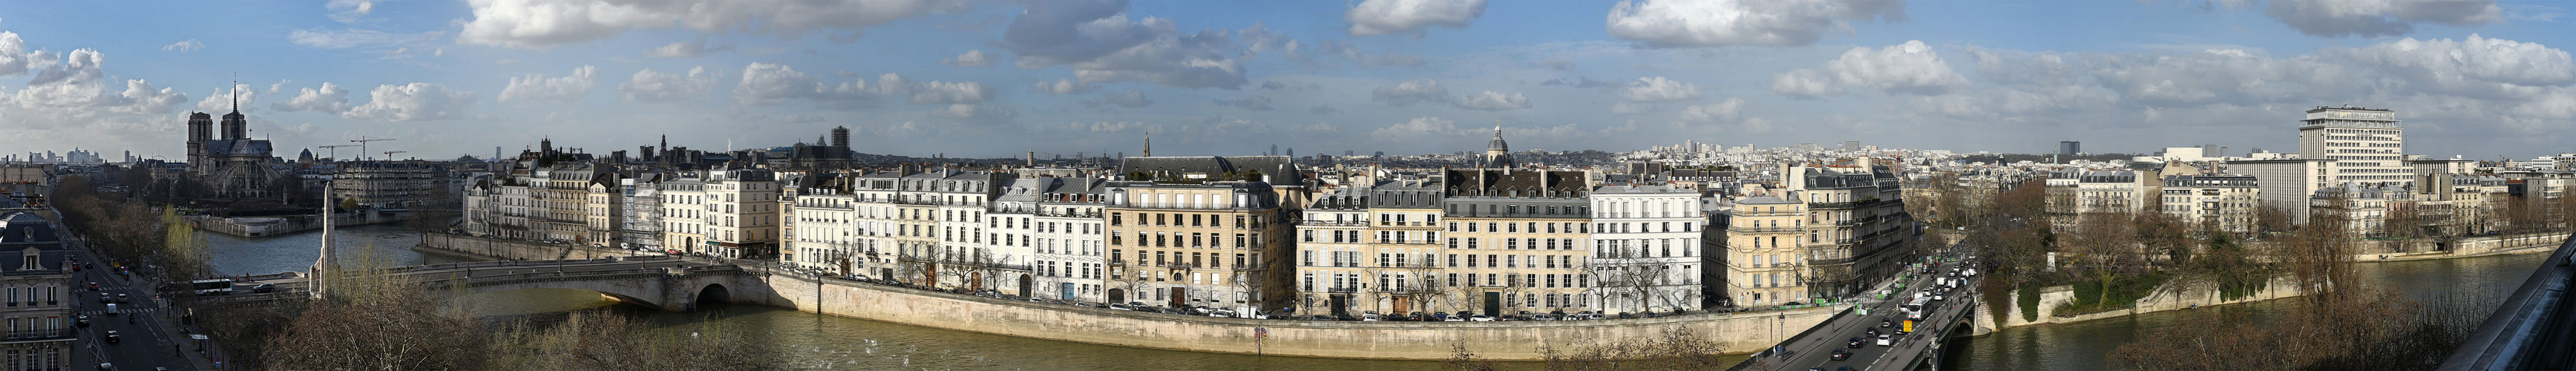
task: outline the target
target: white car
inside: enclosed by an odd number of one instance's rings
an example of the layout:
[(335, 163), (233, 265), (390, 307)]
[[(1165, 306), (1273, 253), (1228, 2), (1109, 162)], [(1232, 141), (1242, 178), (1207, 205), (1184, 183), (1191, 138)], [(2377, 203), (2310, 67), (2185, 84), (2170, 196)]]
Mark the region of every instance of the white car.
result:
[(1894, 341), (1893, 335), (1885, 334), (1880, 334), (1876, 341), (1876, 345), (1881, 346), (1892, 346)]
[(1458, 322), (1467, 321), (1467, 318), (1458, 316), (1449, 316), (1442, 319), (1441, 321), (1446, 322)]
[(1479, 314), (1477, 315), (1469, 316), (1467, 321), (1480, 322), (1492, 322), (1496, 320), (1493, 317), (1485, 315)]

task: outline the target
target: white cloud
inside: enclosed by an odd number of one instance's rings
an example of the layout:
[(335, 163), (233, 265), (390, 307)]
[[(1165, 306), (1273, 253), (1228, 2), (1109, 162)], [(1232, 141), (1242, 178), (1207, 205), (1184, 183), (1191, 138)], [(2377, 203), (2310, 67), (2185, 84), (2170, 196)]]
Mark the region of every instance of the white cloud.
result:
[(952, 82), (932, 81), (913, 83), (897, 74), (890, 73), (879, 76), (876, 93), (888, 96), (896, 96), (909, 95), (911, 102), (919, 104), (971, 104), (987, 102), (990, 98), (991, 90), (976, 82)]
[(271, 109), (283, 112), (310, 111), (314, 112), (337, 113), (345, 112), (353, 107), (347, 102), (348, 91), (333, 83), (323, 82), (319, 89), (311, 88), (303, 88), (293, 97), (284, 102), (272, 103)]
[[(216, 90), (207, 95), (195, 105), (195, 109), (202, 112), (213, 112), (218, 113), (232, 111), (237, 103), (240, 107), (255, 107), (252, 103), (256, 101), (257, 91), (247, 84), (236, 84), (232, 90)], [(233, 99), (238, 91), (238, 100)], [(242, 110), (248, 112), (253, 110), (247, 108)]]
[(1624, 98), (1635, 101), (1668, 101), (1694, 99), (1700, 97), (1702, 93), (1694, 84), (1658, 76), (1654, 77), (1642, 78), (1619, 91)]
[(1709, 124), (1733, 121), (1738, 117), (1745, 102), (1739, 98), (1728, 98), (1727, 100), (1717, 103), (1694, 105), (1687, 107), (1682, 114), (1682, 118), (1685, 122)]
[(566, 103), (577, 101), (586, 95), (596, 84), (596, 67), (585, 65), (572, 70), (571, 74), (563, 77), (549, 77), (534, 74), (521, 77), (513, 77), (498, 96), (497, 102)]
[(752, 106), (778, 105), (794, 100), (815, 100), (822, 106), (840, 109), (863, 107), (873, 103), (872, 95), (865, 91), (864, 79), (832, 85), (826, 85), (815, 78), (783, 65), (763, 63), (750, 63), (744, 70), (741, 81), (733, 92), (737, 104)]
[(1488, 90), (1481, 93), (1464, 95), (1458, 98), (1453, 104), (1457, 108), (1474, 110), (1493, 111), (1524, 109), (1533, 107), (1522, 93), (1511, 93), (1507, 94)]
[(1102, 99), (1098, 101), (1085, 100), (1084, 104), (1090, 106), (1113, 105), (1130, 108), (1139, 108), (1152, 105), (1154, 101), (1146, 98), (1140, 91), (1130, 90), (1122, 92), (1102, 92)]
[(1451, 101), (1448, 90), (1441, 86), (1438, 81), (1430, 79), (1406, 81), (1393, 85), (1375, 88), (1372, 92), (1372, 100), (1394, 106), (1405, 106), (1416, 103), (1427, 102), (1445, 103)]
[(930, 111), (931, 116), (942, 119), (950, 123), (975, 126), (996, 126), (1010, 123), (1017, 115), (1016, 111), (1008, 108), (995, 105), (979, 104), (952, 104), (943, 108)]
[(728, 45), (710, 47), (704, 35), (689, 41), (685, 41), (645, 50), (644, 54), (648, 56), (674, 58), (692, 58), (719, 51), (731, 51), (732, 47)]
[(2570, 53), (2540, 44), (2487, 38), (2474, 34), (2463, 40), (2440, 39), (2430, 40), (2405, 39), (2372, 45), (2342, 53), (2360, 63), (2404, 79), (2416, 87), (2429, 90), (2494, 97), (2501, 96), (2525, 97), (2540, 94), (2548, 87), (2576, 84), (2576, 61), (2571, 61)]
[(1131, 22), (1124, 13), (1125, 2), (1103, 2), (1042, 1), (1030, 3), (1029, 8), (1006, 29), (997, 45), (1014, 52), (1017, 65), (1023, 68), (1039, 68), (1062, 65), (1073, 69), (1077, 78), (1084, 82), (1140, 81), (1185, 88), (1215, 88), (1236, 89), (1246, 84), (1242, 62), (1235, 57), (1242, 51), (1223, 30), (1211, 30), (1190, 34), (1179, 32), (1176, 22), (1165, 18), (1148, 17)]
[(798, 36), (810, 30), (841, 30), (831, 37), (843, 41), (857, 36), (859, 30), (951, 6), (946, 2), (930, 0), (735, 1), (727, 0), (655, 1), (619, 0), (468, 0), (474, 17), (462, 24), (459, 43), (537, 49), (606, 39), (627, 31), (681, 27), (708, 32), (742, 29), (751, 32)]
[(278, 82), (271, 85), (267, 90), (268, 93), (278, 93), (282, 91), (284, 85), (292, 82), (292, 79), (283, 79)]
[(41, 110), (41, 114), (62, 115), (51, 119), (75, 122), (81, 117), (96, 117), (98, 111), (123, 114), (146, 115), (168, 112), (187, 102), (188, 97), (169, 88), (156, 88), (141, 79), (125, 80), (125, 89), (119, 92), (108, 85), (115, 81), (105, 76), (102, 70), (104, 55), (95, 49), (76, 49), (66, 56), (47, 51), (38, 51), (28, 55), (34, 70), (24, 88), (8, 98), (25, 108)]
[(364, 16), (372, 12), (374, 2), (365, 0), (332, 0), (326, 3), (326, 9), (334, 12), (328, 16), (339, 23), (356, 23)]
[(1623, 0), (1611, 9), (1607, 17), (1607, 30), (1611, 36), (1636, 41), (1650, 47), (1701, 47), (1751, 45), (1773, 45), (1794, 46), (1812, 44), (1828, 31), (1849, 31), (1848, 21), (1866, 21), (1877, 19), (1893, 22), (1905, 19), (1903, 0)]
[(493, 62), (497, 65), (508, 65), (520, 63), (521, 61), (517, 59), (503, 59)]
[(2404, 35), (2412, 32), (2415, 23), (2431, 23), (2462, 27), (2504, 22), (2503, 10), (2490, 0), (2270, 0), (2264, 14), (2306, 34), (2324, 37), (2370, 37)]
[(952, 58), (944, 59), (941, 63), (953, 65), (959, 67), (975, 67), (988, 66), (992, 64), (992, 60), (985, 53), (980, 50), (973, 50)]
[(372, 47), (394, 47), (421, 43), (433, 40), (443, 35), (443, 32), (435, 31), (418, 34), (402, 34), (363, 29), (350, 28), (338, 30), (316, 29), (307, 30), (303, 29), (293, 31), (288, 35), (291, 43), (311, 47), (329, 49), (367, 48)]
[(1923, 95), (1935, 95), (1943, 93), (1949, 88), (1967, 84), (1968, 80), (1955, 72), (1926, 45), (1919, 41), (1909, 41), (1903, 44), (1877, 49), (1858, 47), (1848, 50), (1838, 58), (1814, 69), (1801, 69), (1775, 76), (1773, 87), (1775, 93), (1793, 96), (1814, 96), (1840, 94), (1843, 87), (1862, 87), (1879, 89), (1887, 92)]
[(444, 120), (464, 118), (466, 110), (475, 104), (472, 93), (467, 91), (453, 91), (439, 84), (415, 82), (401, 85), (380, 85), (371, 91), (371, 100), (342, 114), (342, 118), (379, 120), (394, 122)]
[(26, 53), (24, 41), (19, 34), (12, 32), (0, 31), (0, 76), (14, 76), (28, 73), (33, 59)]
[(1069, 80), (1058, 80), (1053, 82), (1045, 81), (1039, 81), (1034, 85), (1033, 90), (1043, 93), (1057, 95), (1082, 94), (1097, 90), (1099, 86), (1094, 83)]
[(703, 67), (693, 67), (686, 74), (662, 73), (649, 68), (640, 70), (631, 77), (630, 81), (619, 85), (617, 91), (630, 101), (655, 102), (670, 102), (707, 94), (717, 83), (717, 77)]
[(1344, 21), (1351, 23), (1348, 32), (1355, 36), (1404, 33), (1420, 34), (1424, 28), (1435, 26), (1463, 28), (1484, 12), (1486, 0), (1367, 0), (1353, 6), (1345, 13)]
[(1459, 130), (1453, 121), (1438, 117), (1427, 116), (1414, 118), (1406, 122), (1371, 131), (1371, 137), (1385, 141), (1400, 141), (1432, 137), (1445, 137), (1459, 135)]
[(188, 39), (162, 47), (162, 49), (166, 51), (189, 52), (200, 50), (205, 46), (196, 39)]

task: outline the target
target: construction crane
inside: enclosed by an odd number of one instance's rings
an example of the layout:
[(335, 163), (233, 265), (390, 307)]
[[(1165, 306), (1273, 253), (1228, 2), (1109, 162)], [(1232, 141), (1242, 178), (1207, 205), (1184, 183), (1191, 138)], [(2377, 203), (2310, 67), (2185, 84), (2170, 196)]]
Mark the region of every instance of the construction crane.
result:
[(394, 150), (396, 151), (385, 151), (380, 153), (385, 154), (387, 161), (393, 160), (393, 154), (400, 153), (407, 153), (407, 151)]
[(365, 146), (366, 146), (367, 142), (378, 141), (388, 141), (397, 140), (394, 138), (375, 138), (367, 136), (362, 136), (361, 139), (353, 140), (348, 141), (358, 143), (360, 145), (362, 158), (364, 153), (368, 153)]
[(336, 157), (336, 149), (344, 147), (361, 147), (361, 145), (326, 145), (317, 147), (329, 149), (332, 155), (329, 157), (335, 161), (339, 161), (344, 160)]

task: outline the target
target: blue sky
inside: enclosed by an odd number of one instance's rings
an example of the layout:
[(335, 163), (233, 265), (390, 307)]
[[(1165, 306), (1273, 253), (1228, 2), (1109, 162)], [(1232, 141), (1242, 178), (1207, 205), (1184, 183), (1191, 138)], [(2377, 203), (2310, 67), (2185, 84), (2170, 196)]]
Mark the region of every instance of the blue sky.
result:
[(2410, 129), (2408, 153), (2485, 159), (2564, 152), (2576, 119), (2576, 66), (2564, 48), (2576, 39), (2568, 2), (2456, 1), (1922, 1), (1880, 0), (1674, 1), (1488, 1), (1472, 0), (1025, 2), (504, 0), (337, 2), (0, 2), (0, 131), (0, 147), (15, 151), (87, 149), (177, 157), (188, 111), (227, 111), (227, 82), (240, 80), (254, 136), (275, 140), (282, 156), (363, 136), (401, 138), (370, 146), (441, 158), (532, 146), (540, 138), (598, 153), (644, 145), (668, 134), (672, 144), (710, 150), (806, 142), (836, 126), (851, 127), (860, 152), (960, 156), (1129, 152), (1148, 131), (1165, 154), (1241, 155), (1280, 145), (1302, 153), (1469, 151), (1498, 125), (1522, 148), (1627, 150), (1690, 141), (1771, 146), (1844, 141), (1913, 148), (2036, 152), (2060, 140), (2084, 140), (2087, 150), (2129, 152), (2202, 144), (2294, 151), (2297, 112), (2311, 106), (2348, 104), (2398, 109)]

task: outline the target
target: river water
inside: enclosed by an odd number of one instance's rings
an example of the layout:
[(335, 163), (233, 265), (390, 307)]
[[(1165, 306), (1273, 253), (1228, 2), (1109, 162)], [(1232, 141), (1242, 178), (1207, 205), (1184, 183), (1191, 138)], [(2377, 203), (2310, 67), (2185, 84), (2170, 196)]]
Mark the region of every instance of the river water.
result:
[[(1438, 369), (1440, 362), (1352, 360), (1201, 353), (1117, 347), (980, 334), (814, 314), (765, 306), (712, 304), (697, 312), (677, 313), (619, 304), (592, 292), (576, 290), (523, 290), (470, 296), (465, 306), (496, 321), (558, 319), (571, 310), (604, 310), (648, 321), (668, 331), (689, 331), (705, 324), (749, 329), (798, 369), (925, 369), (1354, 370)], [(2101, 368), (2110, 351), (2143, 335), (2142, 331), (2188, 317), (2185, 310), (2076, 323), (2015, 328), (1968, 340), (1943, 363), (1958, 369), (2064, 370)], [(2514, 288), (2547, 257), (2544, 253), (2500, 257), (2361, 264), (2364, 279), (2392, 286), (2422, 300), (2481, 300), (2493, 302)], [(318, 257), (318, 232), (250, 240), (204, 232), (217, 269), (229, 274), (256, 274), (303, 270)], [(436, 264), (471, 260), (460, 256), (419, 252), (410, 248), (419, 241), (418, 233), (391, 226), (361, 226), (342, 229), (334, 242), (342, 248), (341, 259), (382, 258), (396, 265)], [(2224, 307), (2228, 310), (2267, 311), (2282, 305), (2277, 301)]]

